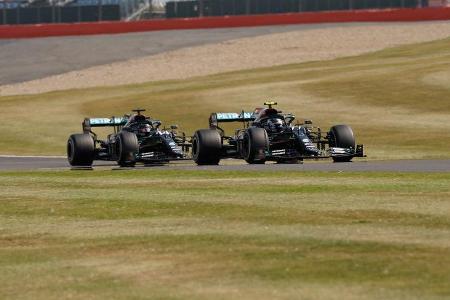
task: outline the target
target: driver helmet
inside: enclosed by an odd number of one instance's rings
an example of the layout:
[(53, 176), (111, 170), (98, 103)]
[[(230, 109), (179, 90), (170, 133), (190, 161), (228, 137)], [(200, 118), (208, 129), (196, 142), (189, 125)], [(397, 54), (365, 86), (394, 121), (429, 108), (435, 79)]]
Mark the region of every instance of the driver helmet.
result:
[(151, 126), (149, 124), (145, 124), (141, 126), (139, 130), (140, 133), (143, 134), (150, 133), (151, 129)]
[(272, 118), (274, 119), (269, 119), (267, 123), (268, 127), (271, 132), (280, 132), (284, 129), (283, 128), (284, 123), (282, 119), (278, 118)]

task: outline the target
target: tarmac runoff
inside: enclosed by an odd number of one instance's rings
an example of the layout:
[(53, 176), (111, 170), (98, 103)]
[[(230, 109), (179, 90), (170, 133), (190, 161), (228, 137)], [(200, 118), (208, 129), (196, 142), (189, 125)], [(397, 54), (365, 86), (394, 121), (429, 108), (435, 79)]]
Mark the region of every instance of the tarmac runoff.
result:
[[(313, 171), (336, 172), (443, 172), (445, 173), (450, 172), (450, 160), (401, 160), (371, 161), (366, 159), (362, 160), (356, 159), (352, 162), (348, 163), (334, 163), (330, 161), (306, 161), (302, 164), (283, 164), (267, 163), (264, 165), (249, 165), (240, 160), (227, 159), (221, 161), (221, 164), (217, 166), (196, 166), (194, 162), (190, 161), (185, 161), (173, 162), (163, 165), (145, 165), (137, 164), (136, 168), (120, 168), (113, 162), (94, 161), (93, 170), (140, 170), (145, 169), (149, 170), (156, 169), (160, 170), (167, 169), (210, 171)], [(70, 170), (71, 168), (65, 157), (59, 156), (10, 156), (4, 155), (0, 157), (0, 171), (41, 170)]]
[[(56, 37), (32, 39), (12, 39), (0, 40), (0, 69), (5, 72), (0, 72), (0, 85), (19, 83), (97, 66), (136, 59), (185, 48), (225, 42), (238, 39), (255, 37), (272, 34), (331, 28), (369, 27), (375, 25), (389, 28), (393, 25), (389, 23), (341, 23), (331, 24), (307, 24), (215, 29), (177, 30), (105, 35)], [(409, 26), (412, 24), (399, 22), (395, 25)]]
[(0, 40), (0, 69), (8, 71), (0, 72), (0, 85), (18, 83), (96, 66), (153, 55), (183, 48), (223, 42), (236, 39), (301, 30), (311, 30), (320, 28), (366, 26), (371, 24), (352, 23), (350, 24), (322, 24), (302, 25), (268, 26), (244, 28), (229, 28), (219, 29), (175, 30), (108, 35), (56, 37), (33, 39), (18, 39)]

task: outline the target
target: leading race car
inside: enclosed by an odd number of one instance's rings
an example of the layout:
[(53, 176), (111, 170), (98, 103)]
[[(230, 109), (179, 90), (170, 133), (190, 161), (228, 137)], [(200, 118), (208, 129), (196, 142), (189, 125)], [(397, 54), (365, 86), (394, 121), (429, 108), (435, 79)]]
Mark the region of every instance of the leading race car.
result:
[[(142, 114), (146, 110), (140, 109), (136, 109), (132, 115), (124, 115), (123, 117), (101, 118), (86, 118), (82, 124), (83, 134), (74, 134), (69, 137), (67, 144), (67, 155), (70, 165), (75, 166), (91, 166), (94, 160), (116, 161), (122, 167), (131, 167), (135, 166), (136, 162), (151, 163), (164, 163), (174, 160), (185, 159), (190, 146), (187, 141), (184, 132), (180, 135), (176, 132), (177, 126), (172, 126), (170, 130), (160, 129), (161, 121), (153, 119)], [(106, 140), (100, 140), (92, 130), (95, 127), (114, 127), (114, 132), (108, 135)]]
[[(212, 113), (209, 120), (210, 128), (196, 131), (192, 141), (192, 155), (195, 162), (199, 165), (214, 165), (219, 163), (222, 158), (234, 158), (243, 159), (250, 164), (262, 164), (268, 161), (275, 161), (281, 163), (296, 163), (305, 159), (332, 158), (334, 162), (349, 162), (355, 157), (364, 157), (363, 145), (356, 145), (352, 129), (346, 125), (335, 125), (327, 132), (322, 132), (320, 128), (314, 128), (311, 121), (306, 121), (301, 124), (294, 124), (295, 116), (291, 114), (285, 114), (274, 108), (277, 103), (273, 102), (266, 102), (267, 108), (256, 108), (254, 112), (228, 113)], [(228, 123), (230, 122), (242, 122), (244, 128), (236, 130), (234, 136), (226, 136), (224, 130), (220, 127), (220, 123)]]

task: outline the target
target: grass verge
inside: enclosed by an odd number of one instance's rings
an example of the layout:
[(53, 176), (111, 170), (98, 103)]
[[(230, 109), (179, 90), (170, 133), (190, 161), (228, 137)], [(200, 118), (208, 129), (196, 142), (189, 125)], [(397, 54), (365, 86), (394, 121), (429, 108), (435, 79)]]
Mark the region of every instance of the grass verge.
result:
[(450, 233), (449, 174), (356, 173), (248, 172), (221, 172), (170, 170), (137, 170), (133, 171), (64, 171), (0, 172), (0, 299), (62, 299), (144, 298), (165, 299), (287, 299), (300, 298), (323, 299), (442, 299), (450, 297), (450, 245), (448, 237)]

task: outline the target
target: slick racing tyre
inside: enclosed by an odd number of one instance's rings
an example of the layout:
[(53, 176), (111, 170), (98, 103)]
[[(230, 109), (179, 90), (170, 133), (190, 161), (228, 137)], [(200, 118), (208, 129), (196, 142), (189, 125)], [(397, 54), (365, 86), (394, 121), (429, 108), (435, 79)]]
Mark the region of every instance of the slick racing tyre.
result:
[(269, 145), (269, 141), (267, 133), (265, 129), (254, 127), (250, 127), (245, 133), (243, 138), (242, 145), (241, 154), (247, 163), (252, 164), (264, 164), (266, 160), (265, 153), (267, 149), (268, 151)]
[(205, 129), (196, 131), (192, 141), (192, 155), (194, 160), (197, 165), (218, 165), (220, 161), (221, 156), (222, 142), (221, 136), (217, 130), (209, 129)]
[(67, 144), (67, 157), (70, 165), (75, 166), (91, 166), (93, 162), (95, 154), (95, 145), (94, 140), (91, 135), (87, 134), (74, 134), (69, 137)]
[(133, 132), (121, 131), (117, 137), (116, 143), (117, 163), (122, 167), (134, 167), (136, 163), (136, 155), (139, 150), (139, 146), (137, 137)]
[[(349, 126), (345, 125), (335, 125), (330, 129), (329, 136), (330, 138), (329, 143), (330, 147), (347, 148), (351, 148), (355, 149), (355, 138), (352, 130)], [(333, 162), (348, 162), (352, 160), (353, 156), (345, 156), (341, 157), (333, 157)]]

